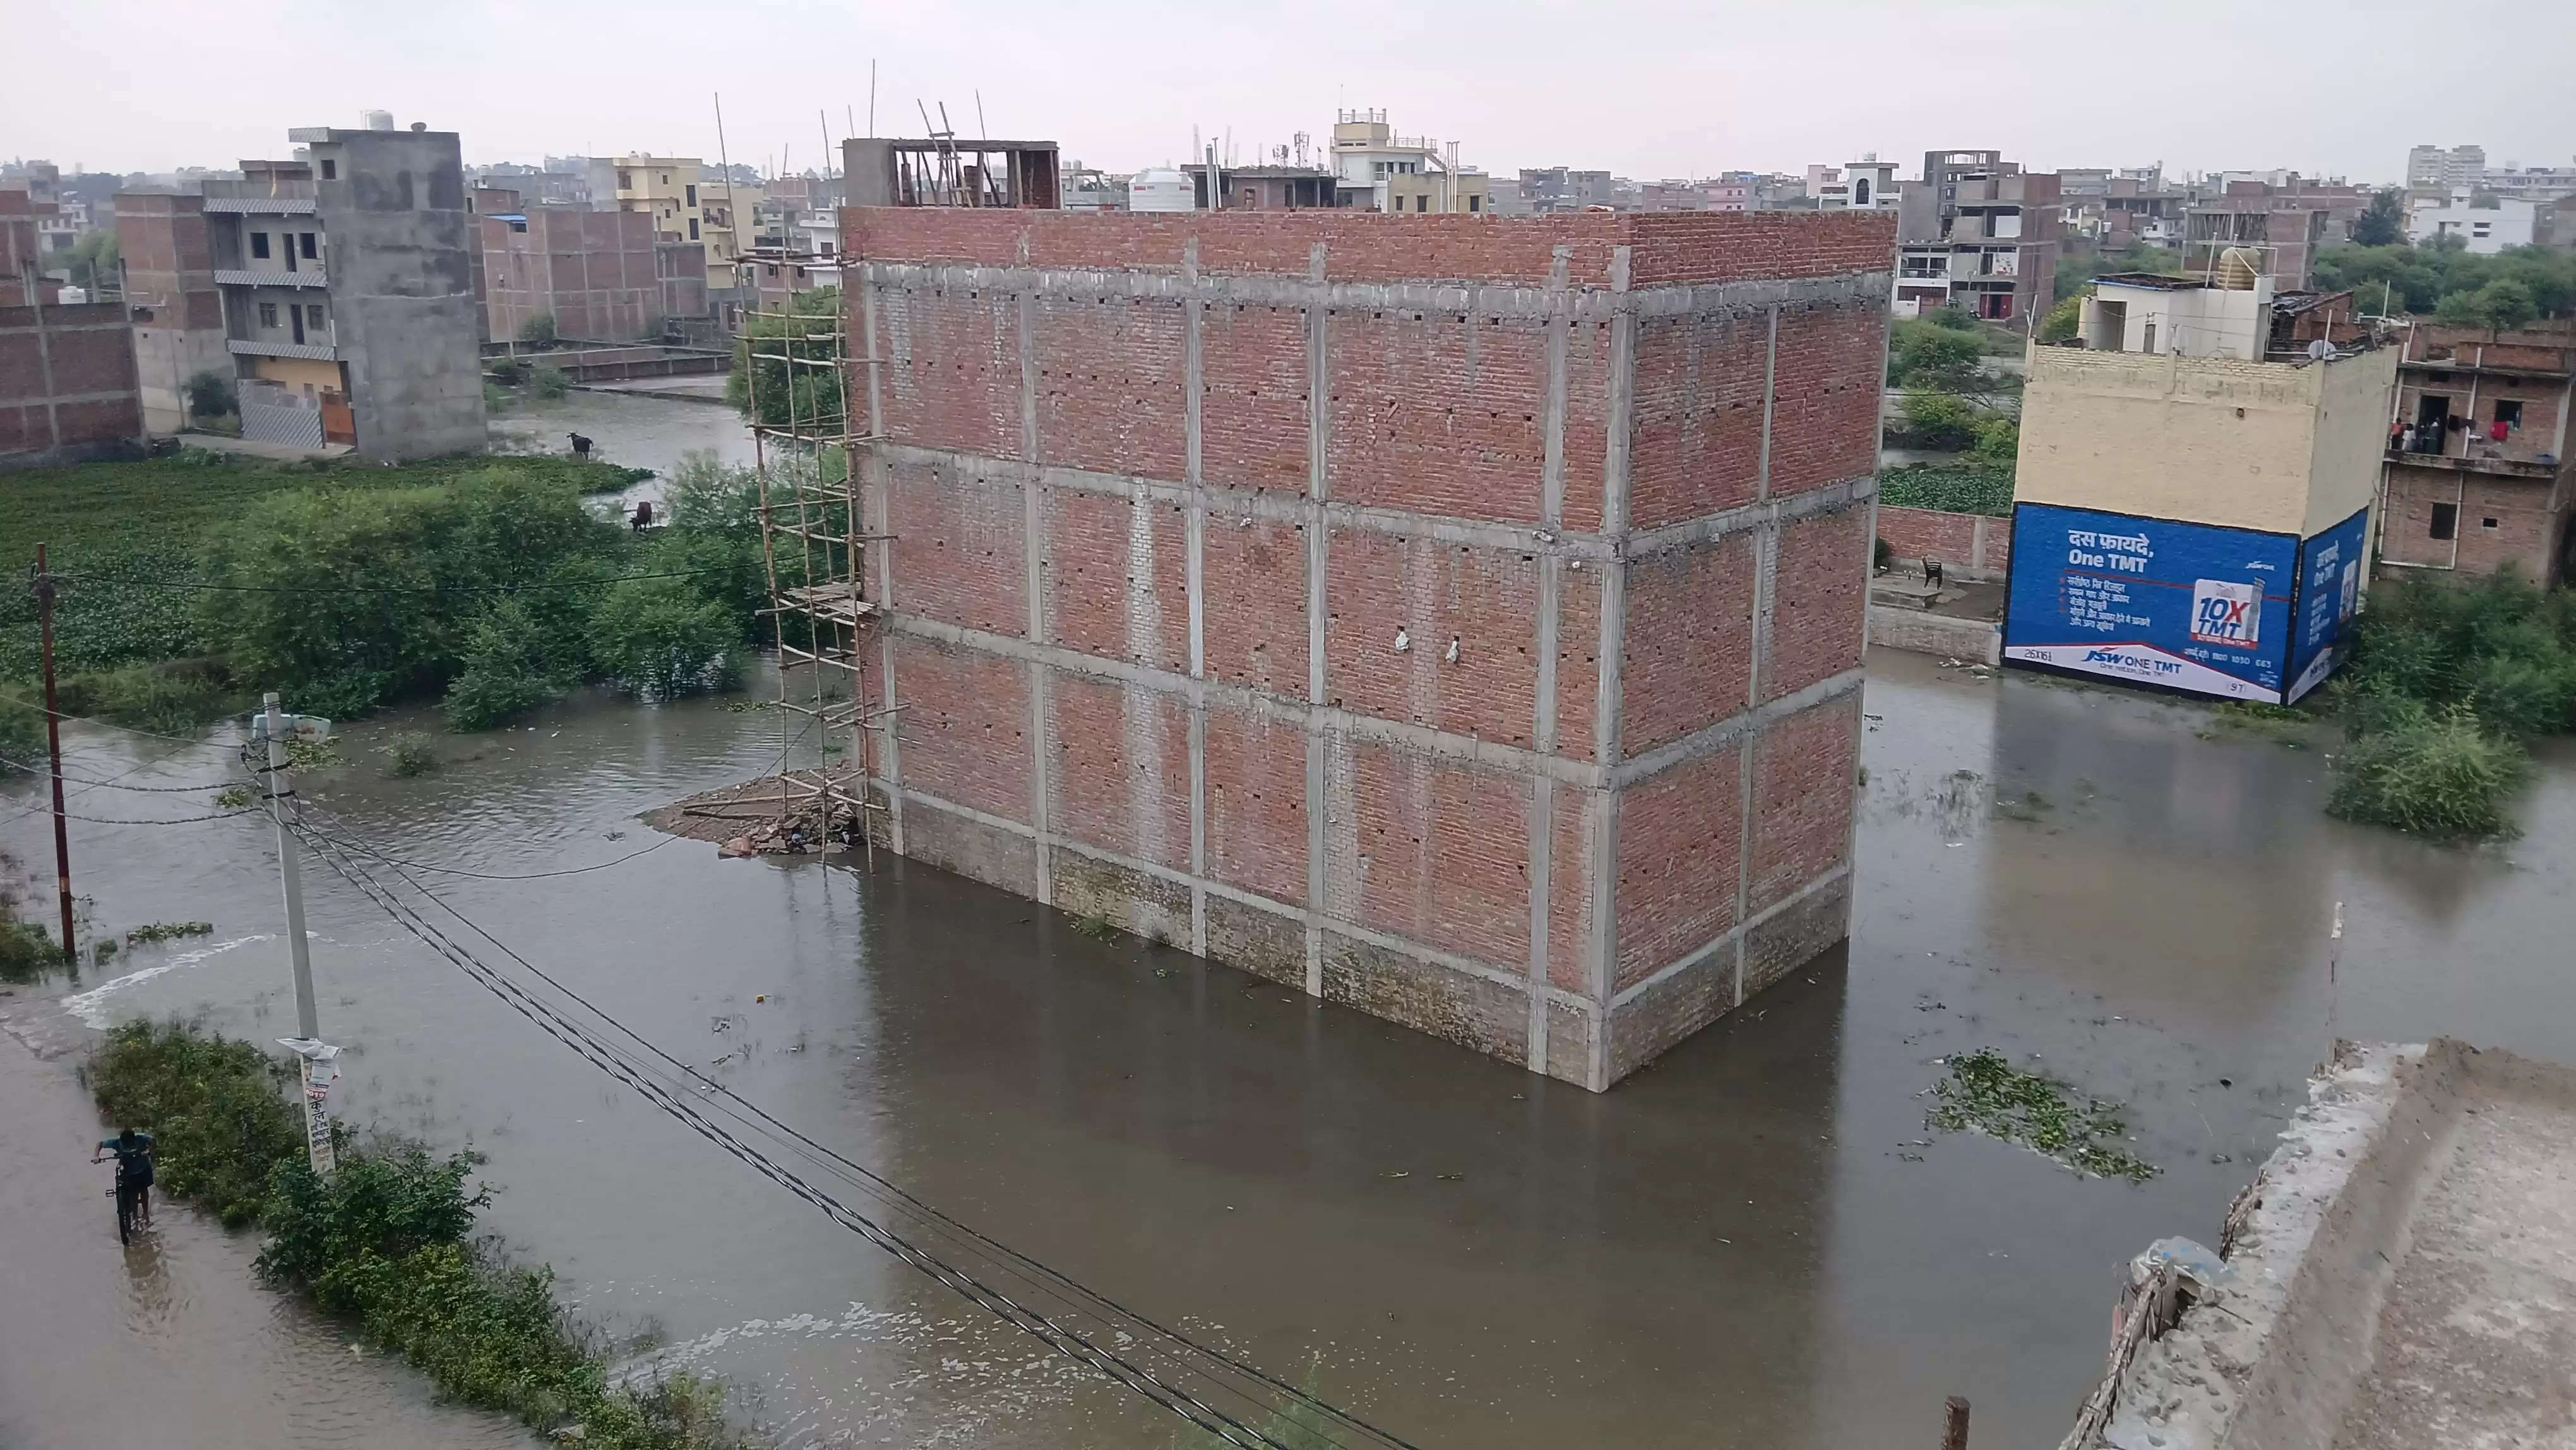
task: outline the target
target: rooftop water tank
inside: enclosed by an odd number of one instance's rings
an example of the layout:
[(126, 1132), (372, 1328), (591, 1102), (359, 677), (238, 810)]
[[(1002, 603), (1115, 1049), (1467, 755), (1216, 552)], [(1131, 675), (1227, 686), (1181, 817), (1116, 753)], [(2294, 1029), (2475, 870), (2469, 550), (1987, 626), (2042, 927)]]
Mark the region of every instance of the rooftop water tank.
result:
[(2215, 282), (2216, 287), (2229, 290), (2253, 290), (2263, 270), (2261, 254), (2254, 248), (2237, 246), (2224, 249), (2217, 260)]
[(1173, 168), (1150, 168), (1134, 174), (1129, 183), (1129, 211), (1144, 213), (1190, 212), (1198, 209), (1195, 183), (1189, 175)]

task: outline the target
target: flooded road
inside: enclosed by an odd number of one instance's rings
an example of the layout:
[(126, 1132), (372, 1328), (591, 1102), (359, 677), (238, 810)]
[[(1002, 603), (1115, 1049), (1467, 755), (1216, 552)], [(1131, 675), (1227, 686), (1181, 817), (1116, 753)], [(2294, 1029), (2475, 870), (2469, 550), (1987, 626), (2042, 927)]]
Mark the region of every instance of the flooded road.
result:
[[(964, 1220), (1149, 1314), (1242, 1353), (1425, 1446), (1635, 1443), (1842, 1447), (1926, 1440), (1946, 1393), (1974, 1401), (1979, 1445), (2051, 1444), (2097, 1365), (2118, 1266), (2157, 1235), (2212, 1236), (2329, 1039), (2449, 1034), (2576, 1060), (2576, 986), (2560, 945), (2576, 850), (2576, 762), (2557, 752), (2525, 806), (2527, 837), (2498, 851), (2443, 851), (2323, 818), (2323, 753), (2215, 731), (2199, 708), (1965, 673), (1887, 651), (1873, 656), (1854, 943), (1598, 1098), (1139, 942), (1094, 943), (1031, 905), (921, 867), (734, 861), (679, 841), (603, 871), (528, 882), (426, 877), (455, 909), (734, 1090)], [(548, 1041), (326, 873), (308, 865), (324, 1031), (352, 1048), (341, 1113), (489, 1153), (490, 1223), (519, 1251), (554, 1262), (590, 1317), (666, 1340), (658, 1358), (731, 1376), (790, 1445), (1163, 1446), (1174, 1426), (865, 1246)], [(515, 731), (441, 741), (451, 763), (420, 780), (390, 779), (371, 750), (400, 720), (350, 730), (351, 769), (306, 786), (347, 837), (404, 858), (491, 874), (565, 870), (656, 845), (634, 813), (778, 763), (776, 719), (704, 702), (660, 710), (587, 702)], [(89, 975), (69, 999), (0, 1002), (38, 1040), (76, 1040), (80, 1021), (176, 1013), (262, 1039), (290, 1023), (265, 826), (249, 817), (166, 828), (75, 824), (75, 868), (103, 929), (185, 917), (214, 921), (214, 936)], [(1985, 1045), (2129, 1104), (2149, 1184), (2080, 1180), (2022, 1149), (1922, 1130), (1937, 1058)], [(81, 773), (160, 783), (213, 778), (222, 757), (80, 729)], [(75, 812), (136, 817), (188, 798), (99, 791)], [(42, 862), (42, 813), (0, 822), (0, 845)], [(2341, 899), (2348, 929), (2328, 994), (2329, 923)]]
[(101, 1136), (94, 1110), (72, 1074), (0, 1032), (0, 1254), (9, 1287), (0, 1318), (0, 1444), (15, 1450), (79, 1450), (102, 1446), (188, 1446), (219, 1450), (517, 1450), (540, 1443), (500, 1417), (431, 1404), (426, 1382), (397, 1365), (349, 1353), (346, 1334), (256, 1285), (250, 1268), (255, 1245), (187, 1212), (159, 1205), (155, 1228), (120, 1248), (106, 1189), (112, 1169), (88, 1166), (84, 1144)]

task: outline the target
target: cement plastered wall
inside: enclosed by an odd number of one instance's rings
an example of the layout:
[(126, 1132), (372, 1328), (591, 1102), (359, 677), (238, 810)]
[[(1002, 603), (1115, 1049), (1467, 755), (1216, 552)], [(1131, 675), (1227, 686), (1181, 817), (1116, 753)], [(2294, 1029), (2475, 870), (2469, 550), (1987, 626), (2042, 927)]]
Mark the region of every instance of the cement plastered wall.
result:
[(2388, 436), (2399, 351), (2391, 346), (2309, 368), (2322, 374), (2316, 418), (2307, 513), (2302, 535), (2310, 536), (2336, 524), (2370, 504), (2377, 493)]
[(850, 209), (845, 248), (864, 261), (852, 296), (853, 408), (881, 435), (866, 473), (874, 598), (886, 603), (867, 688), (904, 711), (874, 750), (890, 846), (1597, 1090), (1783, 975), (1845, 932), (1888, 234), (1885, 218), (1706, 219), (1714, 225), (1265, 216), (1171, 218)]
[(472, 240), (457, 139), (453, 133), (336, 131), (312, 148), (315, 162), (334, 161), (337, 177), (316, 182), (317, 206), (329, 245), (328, 273), (334, 335), (349, 381), (360, 453), (368, 457), (396, 461), (482, 450), (486, 441), (479, 349), (483, 321), (473, 284)]
[[(2321, 402), (2328, 376), (2348, 367), (2364, 370), (2385, 388), (2390, 366), (2378, 353), (2338, 363), (2307, 365), (2102, 352), (2066, 347), (2032, 348), (2022, 414), (2016, 500), (2303, 535), (2314, 512), (2310, 482), (2316, 474)], [(2386, 437), (2383, 423), (2366, 440), (2375, 447)], [(2328, 523), (2360, 506), (2356, 500)]]

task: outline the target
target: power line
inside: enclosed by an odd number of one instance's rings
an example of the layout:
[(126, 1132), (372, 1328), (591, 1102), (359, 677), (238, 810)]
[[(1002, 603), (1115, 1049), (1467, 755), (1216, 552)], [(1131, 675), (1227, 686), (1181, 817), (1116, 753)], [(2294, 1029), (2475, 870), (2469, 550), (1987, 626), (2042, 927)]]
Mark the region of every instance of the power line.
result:
[[(167, 786), (121, 784), (119, 777), (91, 778), (65, 773), (64, 780), (93, 788), (108, 788), (143, 793), (190, 793), (223, 789), (234, 782)], [(51, 768), (43, 763), (28, 763), (0, 755), (0, 766), (6, 766), (31, 774), (44, 774)]]
[(336, 848), (299, 829), (325, 863), (411, 932), (543, 1030), (710, 1141), (877, 1246), (1054, 1349), (1141, 1394), (1233, 1446), (1249, 1450), (1292, 1450), (1280, 1442), (1029, 1307), (853, 1210), (739, 1138), (540, 999), (482, 961), (411, 910)]
[(345, 850), (372, 858), (398, 868), (484, 880), (505, 881), (533, 880), (581, 874), (608, 869), (652, 853), (684, 838), (675, 834), (666, 834), (657, 842), (608, 861), (580, 867), (525, 873), (492, 873), (442, 866), (394, 857), (346, 838), (327, 834), (305, 824), (299, 824), (298, 830), (317, 839), (329, 841)]

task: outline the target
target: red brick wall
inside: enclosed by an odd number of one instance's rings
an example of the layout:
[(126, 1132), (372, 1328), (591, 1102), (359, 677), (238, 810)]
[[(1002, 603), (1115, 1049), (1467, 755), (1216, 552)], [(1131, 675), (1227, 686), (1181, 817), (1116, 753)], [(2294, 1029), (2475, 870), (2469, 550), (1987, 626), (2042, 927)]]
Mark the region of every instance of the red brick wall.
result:
[[(888, 525), (903, 790), (973, 807), (1022, 831), (913, 806), (928, 858), (1152, 932), (1172, 930), (1185, 900), (1192, 940), (1261, 971), (1515, 1060), (1544, 1044), (1545, 1069), (1597, 1087), (1734, 1003), (1736, 946), (1672, 973), (1684, 955), (1743, 927), (1746, 759), (1763, 762), (1752, 833), (1766, 901), (1819, 884), (1844, 860), (1856, 701), (1889, 235), (1885, 217), (1390, 218), (1310, 213), (1166, 217), (852, 208), (842, 216), (847, 250), (869, 260), (854, 310), (874, 319), (883, 444), (871, 479)], [(1822, 894), (1763, 941), (1764, 960), (1801, 959), (1840, 932), (1845, 899)], [(1756, 642), (1767, 632), (1766, 699), (1837, 679), (1838, 693), (1788, 721), (1749, 713)], [(1031, 676), (1046, 681), (1045, 821), (1031, 819), (1038, 743), (1028, 738)], [(1044, 625), (1026, 642), (1027, 523), (1033, 514)], [(1620, 299), (1628, 286), (1747, 281), (1755, 288)], [(1004, 637), (973, 649), (929, 643), (949, 625)], [(1197, 476), (1191, 474), (1190, 329), (1197, 328)], [(1308, 708), (1311, 637), (1324, 646), (1321, 707)], [(1528, 983), (1540, 976), (1564, 997), (1531, 1010)], [(1661, 972), (1687, 983), (1611, 1000)], [(1600, 749), (1604, 708), (1620, 730), (1617, 750)], [(1551, 425), (1561, 493), (1549, 516)], [(1036, 831), (1083, 848), (1047, 856)], [(1638, 547), (1632, 530), (1687, 527)], [(1305, 497), (1320, 456), (1324, 498)]]
[[(1329, 540), (1326, 626), (1326, 699), (1358, 713), (1529, 748), (1535, 716), (1537, 581), (1535, 564), (1516, 554), (1353, 530), (1333, 530)], [(1445, 658), (1452, 639), (1459, 645), (1455, 663)], [(1400, 629), (1409, 647), (1395, 648)]]
[(132, 335), (121, 303), (0, 307), (0, 463), (67, 462), (136, 446), (143, 430)]
[[(2385, 561), (2457, 570), (2462, 575), (2485, 575), (2512, 568), (2528, 579), (2551, 584), (2562, 583), (2556, 565), (2570, 514), (2567, 485), (2559, 479), (2507, 477), (2475, 471), (2393, 465), (2387, 469), (2387, 500), (2378, 552)], [(2435, 539), (2431, 531), (2435, 504), (2456, 504), (2455, 540)]]
[(1953, 570), (1970, 566), (1977, 557), (1976, 534), (1981, 525), (1985, 534), (1982, 569), (1989, 575), (2000, 576), (2009, 570), (2012, 530), (2010, 518), (1880, 505), (1878, 510), (1877, 537), (1886, 541), (1894, 557), (1905, 559), (1934, 558)]
[(1630, 569), (1622, 672), (1622, 749), (1631, 756), (1743, 711), (1748, 704), (1755, 603), (1755, 535), (1741, 532), (1643, 559)]
[(1624, 989), (1735, 925), (1742, 837), (1741, 751), (1739, 746), (1696, 757), (1625, 793), (1620, 808), (1615, 908), (1616, 942), (1615, 988)]

